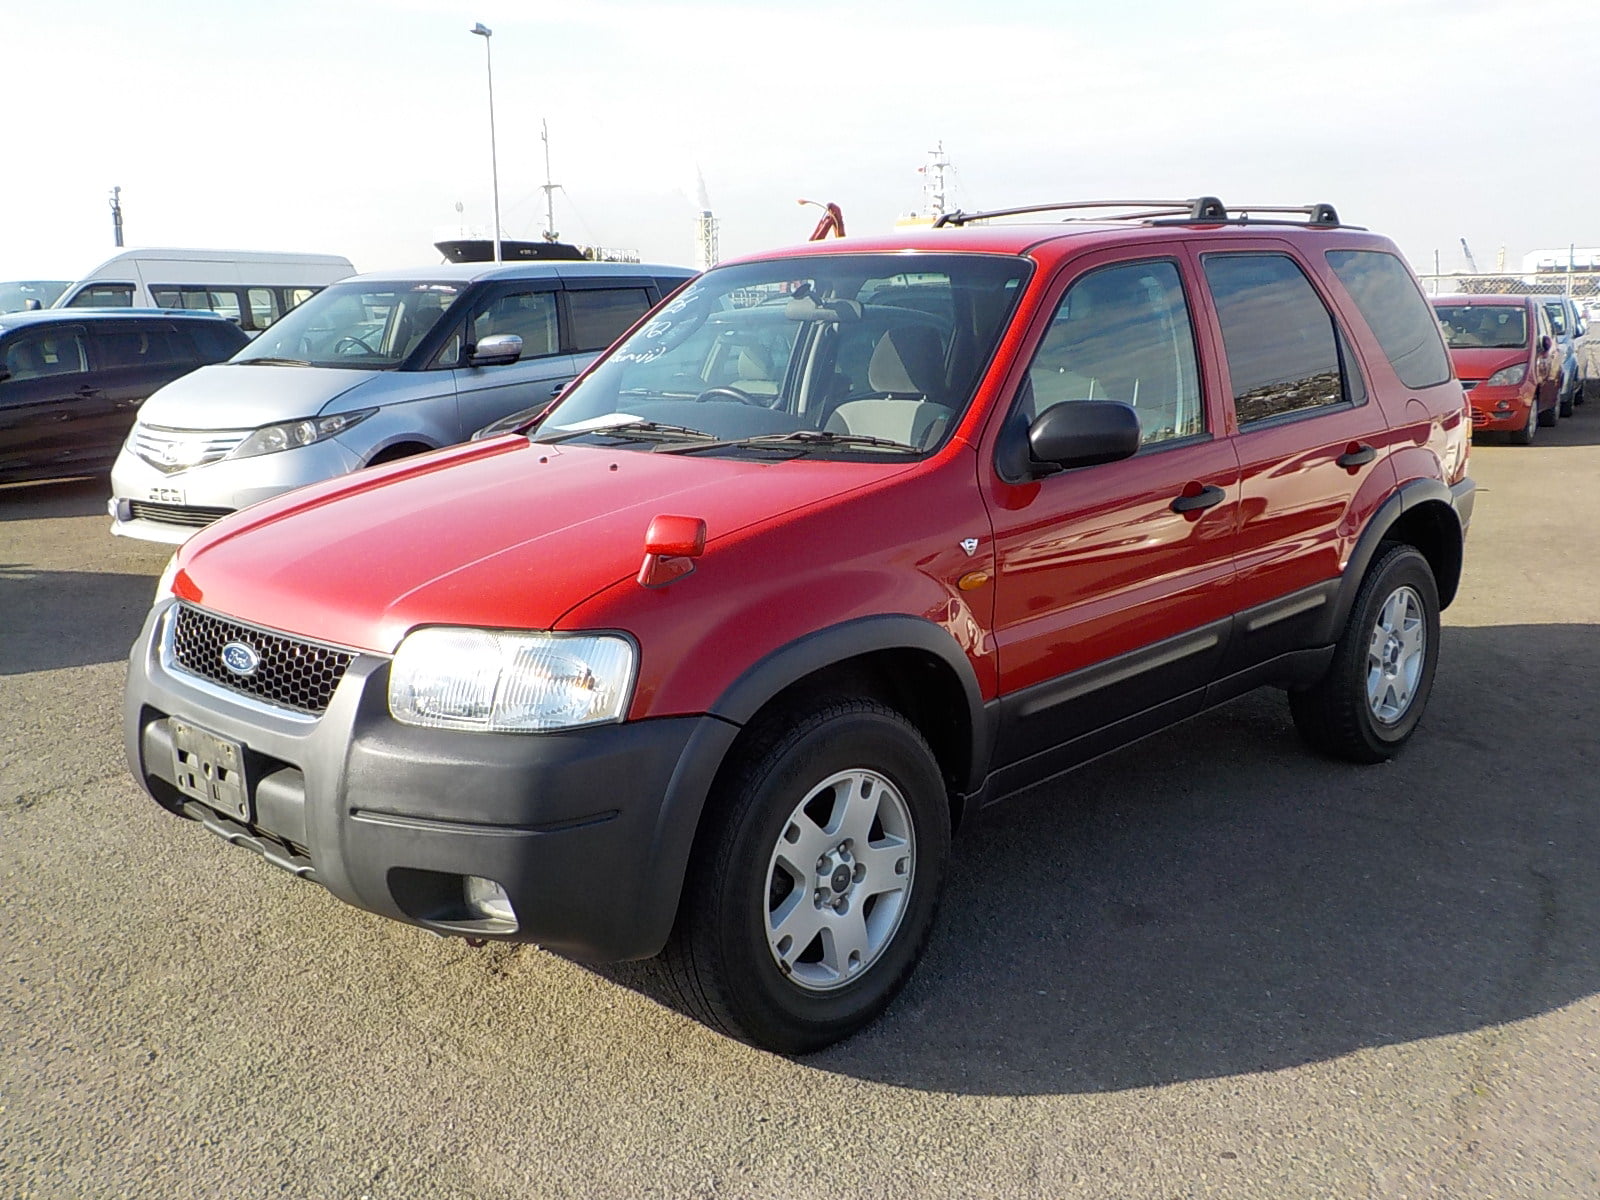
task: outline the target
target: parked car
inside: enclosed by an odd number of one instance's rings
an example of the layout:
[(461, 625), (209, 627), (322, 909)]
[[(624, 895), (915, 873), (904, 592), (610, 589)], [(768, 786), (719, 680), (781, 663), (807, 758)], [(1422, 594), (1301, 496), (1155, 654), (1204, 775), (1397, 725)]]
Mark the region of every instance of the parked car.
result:
[(0, 481), (18, 481), (103, 472), (110, 467), (143, 402), (157, 389), (202, 365), (222, 361), (248, 341), (236, 327), (214, 315), (149, 310), (87, 311), (45, 310), (0, 315)]
[(1432, 303), (1441, 324), (1456, 374), (1470, 399), (1473, 432), (1504, 431), (1520, 444), (1532, 444), (1537, 426), (1555, 426), (1559, 415), (1563, 352), (1553, 336), (1546, 310), (1539, 298), (1523, 295), (1457, 295), (1433, 297)]
[(1542, 301), (1553, 335), (1560, 344), (1563, 357), (1559, 389), (1559, 417), (1573, 416), (1574, 405), (1584, 403), (1589, 374), (1586, 349), (1587, 327), (1580, 309), (1571, 298), (1563, 296), (1544, 296)]
[(338, 255), (186, 248), (143, 248), (122, 251), (65, 289), (55, 302), (55, 307), (111, 307), (150, 306), (215, 312), (229, 319), (253, 336), (330, 283), (355, 274), (350, 260)]
[(67, 285), (65, 281), (17, 280), (0, 282), (0, 314), (33, 310), (50, 307)]
[(715, 267), (658, 309), (565, 391), (534, 434), (498, 436), (270, 500), (201, 532), (175, 555), (131, 658), (123, 720), (131, 769), (157, 803), (353, 904), (445, 934), (527, 941), (596, 960), (656, 956), (666, 994), (710, 1025), (780, 1052), (806, 1052), (848, 1035), (880, 1013), (911, 973), (934, 920), (952, 841), (987, 804), (1264, 683), (1287, 689), (1295, 725), (1315, 749), (1356, 763), (1387, 760), (1415, 734), (1435, 676), (1442, 610), (1456, 593), (1473, 500), (1467, 408), (1423, 292), (1390, 240), (1341, 224), (1329, 205), (1265, 221), (1205, 198), (1089, 223), (1005, 224), (1018, 210), (773, 252)]
[(232, 359), (164, 390), (150, 402), (112, 469), (113, 534), (176, 543), (221, 516), (291, 489), (464, 440), (476, 429), (539, 398), (546, 400), (662, 297), (695, 274), (683, 268), (578, 261), (446, 266), (359, 276), (329, 287), (298, 307)]

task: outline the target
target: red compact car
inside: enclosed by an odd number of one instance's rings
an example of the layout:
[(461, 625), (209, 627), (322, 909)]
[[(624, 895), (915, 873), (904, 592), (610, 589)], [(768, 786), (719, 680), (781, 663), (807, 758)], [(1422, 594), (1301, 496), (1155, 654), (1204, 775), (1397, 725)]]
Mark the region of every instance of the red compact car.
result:
[(596, 960), (657, 957), (664, 990), (706, 1023), (780, 1052), (815, 1050), (879, 1014), (910, 975), (931, 930), (953, 842), (984, 806), (1263, 684), (1286, 689), (1296, 728), (1321, 753), (1371, 764), (1399, 752), (1423, 717), (1441, 647), (1439, 614), (1457, 592), (1472, 501), (1467, 410), (1431, 308), (1391, 241), (1341, 223), (1331, 207), (1230, 209), (1203, 197), (1020, 223), (1035, 208), (945, 217), (938, 227), (809, 244), (718, 265), (654, 310), (527, 427), (289, 493), (217, 521), (179, 550), (131, 657), (123, 726), (134, 775), (170, 811), (359, 907), (450, 935), (525, 941)]
[(1553, 337), (1546, 312), (1536, 297), (1509, 295), (1457, 295), (1432, 298), (1457, 375), (1471, 404), (1473, 431), (1506, 431), (1520, 444), (1532, 444), (1537, 426), (1554, 426), (1558, 419), (1562, 371), (1561, 348)]

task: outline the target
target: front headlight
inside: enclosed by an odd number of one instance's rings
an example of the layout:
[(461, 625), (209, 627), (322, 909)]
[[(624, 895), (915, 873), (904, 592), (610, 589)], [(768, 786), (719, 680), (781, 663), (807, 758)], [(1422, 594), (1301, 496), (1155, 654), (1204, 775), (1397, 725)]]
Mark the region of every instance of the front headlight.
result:
[(407, 635), (392, 660), (389, 685), (389, 707), (394, 719), (409, 725), (477, 731), (520, 732), (560, 729), (622, 720), (635, 676), (634, 644), (620, 636), (500, 632), (433, 626)]
[(1519, 363), (1501, 369), (1489, 377), (1485, 382), (1485, 386), (1516, 386), (1521, 384), (1525, 377), (1527, 369), (1527, 363)]
[(312, 444), (340, 434), (376, 412), (374, 408), (335, 415), (309, 418), (260, 427), (247, 436), (228, 457), (243, 458), (278, 452)]

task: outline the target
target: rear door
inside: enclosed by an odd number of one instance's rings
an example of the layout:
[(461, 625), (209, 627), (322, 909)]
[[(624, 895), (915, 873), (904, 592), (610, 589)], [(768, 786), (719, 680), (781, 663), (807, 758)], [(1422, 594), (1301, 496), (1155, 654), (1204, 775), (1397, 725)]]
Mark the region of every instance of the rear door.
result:
[[(461, 336), (452, 336), (440, 353), (440, 364), (453, 364), (459, 426), (456, 435), (461, 440), (501, 417), (547, 400), (575, 375), (574, 357), (562, 344), (559, 301), (561, 282), (554, 278), (499, 283), (485, 289), (472, 304), (464, 320), (465, 350), (460, 349)], [(486, 337), (512, 333), (522, 339), (522, 356), (513, 364), (476, 367), (469, 365), (470, 350)]]
[(1208, 313), (1225, 372), (1242, 480), (1237, 565), (1239, 624), (1227, 668), (1228, 673), (1313, 643), (1312, 631), (1323, 625), (1345, 562), (1372, 508), (1392, 490), (1394, 474), (1388, 459), (1396, 444), (1380, 406), (1371, 400), (1359, 362), (1314, 274), (1284, 242), (1228, 239), (1227, 248), (1201, 249), (1200, 260), (1210, 299)]
[(109, 404), (90, 374), (84, 326), (53, 323), (12, 331), (0, 345), (0, 456), (0, 472), (39, 475), (81, 469), (86, 441), (93, 440), (90, 431), (109, 414)]
[(190, 335), (170, 320), (98, 322), (88, 327), (87, 342), (94, 382), (101, 392), (103, 406), (82, 429), (84, 454), (110, 463), (134, 423), (139, 406), (156, 390), (198, 366), (202, 358)]

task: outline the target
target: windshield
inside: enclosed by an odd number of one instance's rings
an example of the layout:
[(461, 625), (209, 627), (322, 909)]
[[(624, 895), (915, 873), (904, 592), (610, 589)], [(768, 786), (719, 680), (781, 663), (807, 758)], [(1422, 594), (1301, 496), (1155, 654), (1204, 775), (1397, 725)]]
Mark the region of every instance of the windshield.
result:
[(39, 308), (49, 308), (65, 289), (67, 284), (61, 281), (0, 281), (0, 313), (20, 311), (27, 309), (30, 301), (37, 301)]
[(1519, 348), (1527, 345), (1526, 311), (1522, 306), (1498, 305), (1435, 305), (1447, 344), (1451, 348)]
[(440, 282), (384, 283), (350, 282), (328, 286), (286, 314), (236, 355), (233, 362), (291, 362), (304, 365), (366, 369), (395, 368), (414, 351), (460, 294), (460, 285)]
[(1030, 267), (1024, 259), (985, 255), (896, 254), (808, 256), (716, 268), (687, 286), (565, 396), (535, 434), (537, 440), (590, 441), (643, 450), (718, 453), (832, 454), (856, 457), (933, 451), (954, 430), (994, 349)]

